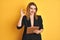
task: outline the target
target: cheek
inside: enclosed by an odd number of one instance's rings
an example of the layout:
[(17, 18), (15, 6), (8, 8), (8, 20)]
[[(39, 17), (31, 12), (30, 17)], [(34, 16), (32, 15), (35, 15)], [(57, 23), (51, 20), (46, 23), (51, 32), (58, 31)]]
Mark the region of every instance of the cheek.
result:
[(30, 12), (36, 12), (36, 10), (34, 10), (30, 9)]
[(36, 10), (33, 11), (36, 12)]

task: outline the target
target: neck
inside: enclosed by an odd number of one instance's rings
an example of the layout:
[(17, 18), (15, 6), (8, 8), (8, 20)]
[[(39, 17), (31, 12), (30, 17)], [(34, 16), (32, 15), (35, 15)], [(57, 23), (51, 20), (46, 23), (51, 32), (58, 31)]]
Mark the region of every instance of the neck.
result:
[(30, 15), (30, 17), (34, 17), (34, 15)]

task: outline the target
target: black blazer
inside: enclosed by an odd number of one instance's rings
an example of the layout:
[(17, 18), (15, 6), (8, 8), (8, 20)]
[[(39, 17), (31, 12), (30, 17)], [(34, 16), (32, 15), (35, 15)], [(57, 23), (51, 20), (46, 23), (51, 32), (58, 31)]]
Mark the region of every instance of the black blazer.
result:
[[(18, 29), (21, 29), (23, 26), (24, 24), (24, 34), (26, 34), (26, 30), (28, 26), (29, 28), (31, 26), (30, 17), (28, 21), (26, 16), (23, 16), (22, 22), (22, 26), (20, 27), (17, 26)], [(39, 26), (39, 29), (43, 29), (43, 24), (42, 17), (38, 15), (36, 16), (38, 17), (37, 21), (34, 15), (34, 26)]]

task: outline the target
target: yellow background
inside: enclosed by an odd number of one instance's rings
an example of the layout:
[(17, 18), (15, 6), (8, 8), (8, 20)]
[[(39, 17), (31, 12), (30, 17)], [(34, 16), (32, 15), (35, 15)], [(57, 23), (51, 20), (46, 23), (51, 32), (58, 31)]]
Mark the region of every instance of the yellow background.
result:
[(0, 40), (21, 40), (23, 31), (22, 32), (23, 28), (19, 30), (16, 28), (18, 21), (20, 17), (20, 9), (23, 8), (21, 9), (26, 9), (27, 4), (32, 1), (36, 3), (38, 8), (38, 10), (37, 14), (42, 16), (44, 28), (44, 31), (42, 33), (42, 39), (45, 40), (60, 40), (60, 11), (59, 13), (60, 9), (60, 5), (58, 4), (60, 4), (60, 0), (0, 0)]

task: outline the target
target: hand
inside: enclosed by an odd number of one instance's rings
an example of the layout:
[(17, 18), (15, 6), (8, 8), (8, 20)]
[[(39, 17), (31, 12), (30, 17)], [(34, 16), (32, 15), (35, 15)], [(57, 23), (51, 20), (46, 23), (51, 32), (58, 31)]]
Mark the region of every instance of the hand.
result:
[(33, 32), (37, 34), (41, 33), (40, 32), (40, 30), (34, 30)]
[(21, 9), (20, 12), (22, 17), (25, 15), (23, 11), (23, 9)]

